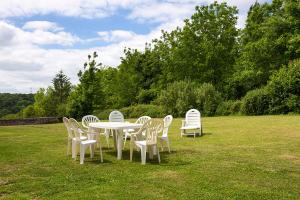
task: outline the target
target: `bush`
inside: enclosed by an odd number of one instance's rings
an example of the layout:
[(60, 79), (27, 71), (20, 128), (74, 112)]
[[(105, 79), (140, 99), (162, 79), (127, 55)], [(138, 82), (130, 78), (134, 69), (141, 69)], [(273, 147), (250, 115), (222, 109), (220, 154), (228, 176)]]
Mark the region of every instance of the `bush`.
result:
[(163, 107), (165, 113), (169, 113), (173, 115), (175, 117), (181, 116), (181, 117), (185, 115), (186, 111), (192, 108), (196, 108), (196, 96), (195, 92), (197, 87), (199, 87), (199, 85), (193, 82), (189, 81), (180, 81), (169, 84), (168, 85), (166, 89), (161, 91), (161, 93), (156, 102)]
[(228, 100), (230, 101), (225, 101), (219, 104), (216, 111), (216, 115), (227, 116), (231, 114), (230, 109), (231, 111), (231, 106), (232, 106), (234, 102), (233, 100)]
[(127, 118), (137, 118), (145, 115), (149, 116), (153, 118), (160, 118), (165, 116), (163, 115), (165, 115), (161, 106), (154, 105), (150, 104), (137, 104), (139, 105), (134, 105), (127, 107), (126, 107), (119, 109), (107, 109), (100, 112), (99, 111), (95, 111), (94, 114), (95, 115), (104, 120), (108, 119), (109, 117), (110, 112), (114, 110), (118, 110), (123, 113), (124, 117)]
[(179, 81), (168, 85), (167, 89), (162, 91), (158, 99), (157, 98), (157, 103), (163, 107), (165, 113), (169, 113), (176, 117), (183, 117), (187, 111), (192, 108), (196, 108), (200, 111), (202, 115), (210, 116), (214, 115), (218, 106), (222, 99), (220, 93), (216, 90), (212, 84), (205, 83), (201, 85), (190, 81)]
[(34, 106), (32, 105), (30, 105), (26, 107), (23, 111), (24, 118), (28, 118), (35, 117), (35, 113)]
[(201, 114), (205, 116), (211, 116), (215, 115), (218, 106), (222, 101), (221, 94), (216, 90), (212, 84), (204, 83), (196, 90), (196, 101), (197, 107), (201, 112), (202, 110)]
[(93, 113), (93, 115), (97, 116), (100, 120), (108, 120), (110, 112), (111, 112), (115, 109), (106, 109), (101, 111), (99, 110), (95, 110)]
[(154, 118), (160, 118), (164, 116), (164, 113), (162, 107), (160, 106), (148, 104), (138, 104), (140, 105), (135, 105), (127, 107), (120, 109), (120, 110), (124, 115), (127, 118), (137, 118), (145, 115)]
[(225, 116), (237, 114), (240, 112), (241, 105), (241, 101), (237, 100), (238, 101), (229, 100), (227, 101), (225, 101), (219, 104), (217, 109), (216, 111), (216, 115)]
[(250, 91), (243, 97), (242, 101), (241, 110), (243, 114), (250, 115), (259, 115), (268, 114), (269, 112), (270, 105), (271, 101), (271, 97), (270, 95), (265, 88), (260, 88), (262, 89), (258, 89)]
[(241, 108), (242, 102), (239, 100), (238, 100), (234, 102), (233, 103), (230, 108), (230, 113), (233, 114), (239, 114), (241, 110)]
[(299, 100), (300, 88), (300, 59), (288, 63), (290, 64), (287, 67), (283, 67), (275, 73), (273, 75), (267, 85), (267, 89), (272, 97), (271, 108), (270, 112), (273, 114), (285, 114), (291, 112), (296, 112), (300, 113), (300, 108), (299, 110), (300, 104)]

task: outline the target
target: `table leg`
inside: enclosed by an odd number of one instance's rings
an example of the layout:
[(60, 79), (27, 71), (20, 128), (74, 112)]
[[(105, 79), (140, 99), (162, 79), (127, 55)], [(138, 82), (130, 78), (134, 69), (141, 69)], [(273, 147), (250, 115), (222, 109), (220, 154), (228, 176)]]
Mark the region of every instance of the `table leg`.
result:
[(113, 134), (114, 146), (115, 150), (117, 150), (117, 130), (112, 130), (114, 129), (111, 130)]
[(122, 159), (122, 155), (123, 143), (123, 130), (116, 130), (117, 142), (118, 143), (117, 146), (117, 159), (120, 160)]

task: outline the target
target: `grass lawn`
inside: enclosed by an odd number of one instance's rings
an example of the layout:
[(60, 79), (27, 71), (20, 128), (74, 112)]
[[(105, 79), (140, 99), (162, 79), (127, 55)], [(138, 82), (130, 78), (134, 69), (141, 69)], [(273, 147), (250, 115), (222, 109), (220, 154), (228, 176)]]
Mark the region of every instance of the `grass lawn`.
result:
[[(147, 164), (143, 167), (140, 162), (140, 154), (135, 152), (134, 161), (130, 163), (128, 143), (123, 153), (123, 161), (116, 160), (116, 152), (112, 149), (104, 148), (104, 163), (100, 163), (98, 153), (93, 161), (87, 154), (84, 166), (66, 156), (66, 138), (67, 134), (63, 124), (0, 127), (0, 199), (132, 199), (300, 199), (300, 116), (260, 116), (258, 117), (212, 117), (203, 119), (204, 135), (196, 138), (190, 137), (180, 138), (180, 131), (181, 119), (175, 119), (170, 130), (170, 136), (172, 153), (162, 152), (161, 157), (162, 163), (158, 165), (156, 157), (152, 162), (147, 159)], [(106, 148), (104, 137), (101, 142)]]

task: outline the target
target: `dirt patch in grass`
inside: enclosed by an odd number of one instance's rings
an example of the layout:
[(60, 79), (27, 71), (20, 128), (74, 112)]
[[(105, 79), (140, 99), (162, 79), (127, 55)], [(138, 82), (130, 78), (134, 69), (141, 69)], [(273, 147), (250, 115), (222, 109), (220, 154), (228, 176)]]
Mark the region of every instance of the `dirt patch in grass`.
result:
[(156, 179), (160, 179), (171, 180), (182, 182), (184, 181), (184, 179), (183, 175), (178, 172), (170, 170), (166, 170), (164, 171), (160, 171), (154, 172), (151, 174), (151, 178), (152, 177)]
[(300, 165), (300, 157), (298, 156), (291, 155), (287, 154), (283, 154), (283, 155), (278, 156), (282, 159), (291, 161), (298, 165)]

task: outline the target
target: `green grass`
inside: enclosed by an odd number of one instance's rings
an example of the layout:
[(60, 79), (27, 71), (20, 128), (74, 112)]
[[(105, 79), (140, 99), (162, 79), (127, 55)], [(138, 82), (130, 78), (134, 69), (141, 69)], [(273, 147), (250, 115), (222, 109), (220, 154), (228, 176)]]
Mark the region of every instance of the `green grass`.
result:
[(135, 151), (134, 162), (129, 161), (128, 142), (121, 161), (116, 159), (116, 152), (112, 149), (104, 148), (104, 163), (100, 163), (98, 153), (93, 161), (88, 155), (84, 165), (80, 165), (78, 160), (74, 161), (66, 155), (66, 132), (63, 124), (23, 126), (0, 127), (0, 198), (7, 199), (300, 199), (300, 116), (263, 116), (259, 117), (215, 117), (203, 119), (204, 129), (204, 136), (195, 138), (191, 137), (180, 138), (179, 130), (181, 119), (174, 119), (170, 132), (172, 154), (162, 152), (161, 157), (162, 163), (158, 165), (156, 157), (153, 161), (147, 160), (147, 164), (143, 167), (140, 163), (140, 154)]

